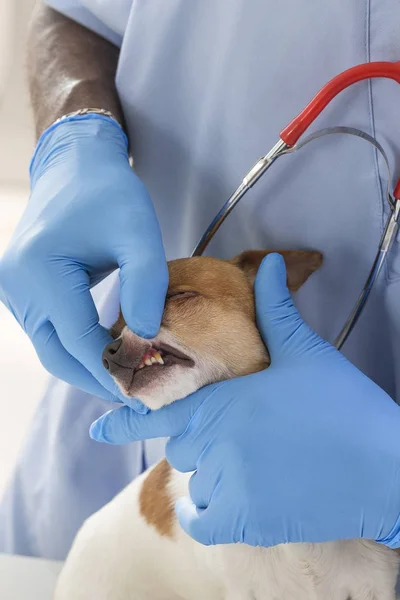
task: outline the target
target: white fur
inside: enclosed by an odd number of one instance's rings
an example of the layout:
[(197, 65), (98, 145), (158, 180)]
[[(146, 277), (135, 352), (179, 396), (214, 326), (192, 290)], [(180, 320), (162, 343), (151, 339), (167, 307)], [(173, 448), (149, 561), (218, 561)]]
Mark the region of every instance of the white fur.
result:
[[(393, 600), (398, 568), (398, 558), (394, 552), (373, 542), (354, 540), (314, 545), (308, 544), (284, 545), (269, 549), (254, 548), (244, 545), (205, 547), (192, 540), (175, 524), (174, 537), (161, 536), (153, 526), (147, 524), (139, 510), (138, 497), (147, 471), (126, 488), (111, 502), (85, 522), (74, 543), (58, 583), (55, 600), (349, 600)], [(173, 471), (169, 489), (172, 502), (188, 493), (187, 487), (189, 476)]]

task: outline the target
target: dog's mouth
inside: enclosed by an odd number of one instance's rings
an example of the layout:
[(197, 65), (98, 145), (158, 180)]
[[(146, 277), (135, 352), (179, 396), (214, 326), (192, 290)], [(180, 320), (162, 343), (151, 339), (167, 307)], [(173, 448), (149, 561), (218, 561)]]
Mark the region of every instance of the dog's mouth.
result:
[(130, 397), (136, 396), (142, 392), (165, 382), (165, 377), (173, 377), (172, 372), (168, 375), (171, 368), (176, 366), (187, 368), (195, 366), (195, 361), (181, 349), (158, 340), (148, 341), (140, 339), (139, 343), (135, 339), (136, 343), (120, 341), (121, 346), (116, 346), (115, 351), (109, 346), (109, 352), (107, 356), (103, 356), (103, 364), (113, 377), (125, 395)]
[(160, 343), (152, 343), (151, 347), (145, 351), (138, 365), (133, 369), (132, 378), (129, 387), (125, 392), (130, 396), (137, 396), (145, 388), (160, 383), (171, 367), (180, 366), (180, 367), (189, 368), (194, 366), (194, 360), (187, 355), (182, 351), (167, 344)]
[(175, 365), (182, 365), (188, 367), (194, 366), (194, 360), (178, 349), (164, 343), (155, 343), (143, 354), (141, 361), (135, 369), (134, 369), (136, 373), (141, 370), (151, 367), (163, 367), (163, 368)]

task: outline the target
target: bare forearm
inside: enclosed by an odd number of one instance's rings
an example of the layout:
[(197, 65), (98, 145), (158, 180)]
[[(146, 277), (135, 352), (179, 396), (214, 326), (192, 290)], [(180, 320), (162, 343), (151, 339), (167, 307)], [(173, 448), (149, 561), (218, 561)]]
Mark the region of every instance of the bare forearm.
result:
[(119, 49), (106, 40), (39, 2), (33, 15), (28, 43), (28, 65), (30, 94), (34, 114), (37, 137), (59, 117), (69, 112), (87, 107), (103, 108), (109, 110), (122, 122), (123, 117), (114, 82), (118, 59)]

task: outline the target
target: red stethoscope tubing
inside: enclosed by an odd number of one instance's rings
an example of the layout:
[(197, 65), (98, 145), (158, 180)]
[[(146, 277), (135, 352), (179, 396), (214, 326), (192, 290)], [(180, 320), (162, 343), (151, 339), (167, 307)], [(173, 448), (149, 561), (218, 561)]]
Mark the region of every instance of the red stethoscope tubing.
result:
[[(388, 78), (400, 83), (400, 61), (398, 62), (372, 62), (358, 65), (347, 70), (341, 73), (328, 82), (314, 97), (304, 109), (281, 131), (280, 136), (281, 140), (286, 143), (289, 147), (293, 147), (308, 128), (331, 101), (342, 91), (355, 83), (372, 78)], [(395, 186), (394, 195), (396, 199), (400, 199), (400, 178)]]

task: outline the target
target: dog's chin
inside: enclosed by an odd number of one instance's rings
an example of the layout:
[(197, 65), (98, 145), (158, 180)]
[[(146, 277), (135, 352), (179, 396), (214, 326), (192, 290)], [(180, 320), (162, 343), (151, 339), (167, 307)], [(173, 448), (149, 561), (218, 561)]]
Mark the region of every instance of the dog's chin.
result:
[(119, 384), (120, 389), (125, 396), (138, 399), (149, 408), (152, 410), (157, 410), (163, 406), (184, 398), (210, 382), (196, 365), (191, 368), (182, 365), (176, 364), (170, 366), (154, 365), (148, 368), (141, 369), (135, 373), (129, 389)]

